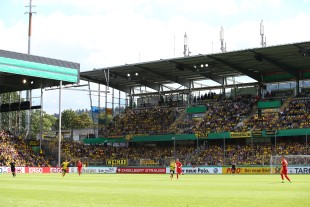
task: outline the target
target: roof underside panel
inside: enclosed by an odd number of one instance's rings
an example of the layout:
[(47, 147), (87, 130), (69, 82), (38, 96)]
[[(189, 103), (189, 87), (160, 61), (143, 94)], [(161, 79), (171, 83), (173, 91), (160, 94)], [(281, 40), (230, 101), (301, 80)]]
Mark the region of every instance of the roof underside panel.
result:
[(110, 86), (122, 91), (131, 91), (127, 88), (146, 86), (158, 91), (163, 84), (177, 83), (187, 88), (192, 88), (192, 81), (207, 79), (212, 80), (220, 84), (224, 84), (225, 78), (236, 76), (245, 75), (259, 82), (273, 82), (293, 80), (301, 80), (310, 78), (310, 42), (299, 43), (275, 46), (249, 49), (238, 51), (214, 54), (208, 54), (161, 60), (149, 62), (130, 64), (112, 67), (98, 69), (81, 73), (81, 79), (103, 84), (107, 84), (105, 72), (109, 71), (108, 81)]
[(5, 93), (10, 92), (27, 90), (50, 87), (57, 86), (59, 85), (61, 80), (63, 85), (75, 83), (79, 82), (80, 68), (80, 64), (71, 62), (48, 58), (25, 54), (8, 51), (0, 50), (0, 93)]

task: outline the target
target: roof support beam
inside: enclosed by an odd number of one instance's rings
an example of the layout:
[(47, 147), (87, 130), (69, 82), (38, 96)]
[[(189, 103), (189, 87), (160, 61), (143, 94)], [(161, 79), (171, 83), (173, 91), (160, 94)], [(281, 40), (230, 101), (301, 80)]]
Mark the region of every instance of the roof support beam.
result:
[(310, 49), (308, 49), (304, 47), (300, 46), (296, 44), (293, 45), (299, 49), (298, 52), (299, 52), (301, 56), (309, 56), (310, 54)]
[(257, 81), (261, 81), (261, 79), (262, 79), (260, 74), (258, 73), (253, 72), (236, 65), (228, 62), (225, 60), (220, 59), (216, 57), (209, 55), (206, 56), (215, 60), (232, 68), (233, 69), (238, 71), (248, 76)]
[(296, 78), (298, 78), (298, 71), (295, 70), (290, 67), (279, 62), (274, 60), (273, 59), (263, 55), (254, 51), (252, 51), (255, 55), (254, 57), (259, 61), (265, 61), (271, 64), (276, 66), (280, 69), (281, 69), (286, 72), (292, 75)]
[(153, 73), (155, 75), (162, 77), (179, 84), (184, 86), (188, 88), (190, 88), (190, 81), (188, 80), (177, 77), (178, 76), (164, 75), (164, 74), (153, 71), (146, 67), (141, 66), (137, 65), (134, 65), (134, 67), (136, 67), (149, 72), (149, 73)]
[(184, 68), (191, 71), (198, 73), (203, 76), (220, 84), (223, 84), (224, 82), (223, 78), (214, 74), (210, 73), (200, 72), (197, 71), (193, 68), (181, 63), (179, 63), (175, 61), (169, 60), (169, 62), (171, 62), (175, 64), (181, 65)]
[[(126, 93), (130, 93), (130, 89), (127, 87), (122, 86), (117, 84), (109, 83), (109, 86), (118, 90), (122, 91)], [(90, 77), (83, 75), (85, 76), (81, 76), (81, 79), (85, 81), (90, 81), (95, 83), (100, 84), (106, 85), (106, 82), (101, 82), (96, 79)]]
[[(179, 89), (172, 91), (162, 91), (161, 94), (181, 93), (183, 93), (185, 91), (189, 92), (190, 90), (191, 92), (195, 91), (212, 90), (223, 89), (223, 86), (208, 86), (206, 87), (192, 88), (189, 90), (190, 89), (183, 90), (185, 89)], [(258, 82), (253, 82), (249, 83), (235, 84), (226, 85), (225, 88), (245, 87), (250, 86), (258, 86)], [(152, 95), (158, 95), (158, 93), (154, 92), (149, 92), (151, 93), (135, 94), (132, 96)]]
[[(138, 78), (140, 77), (135, 77), (137, 78), (131, 78), (129, 81), (135, 82), (144, 86), (148, 87), (157, 91), (161, 90), (160, 89), (160, 84), (152, 83), (146, 80), (140, 79)], [(117, 76), (117, 77), (121, 77), (121, 78), (129, 80), (128, 79), (128, 77), (115, 72), (111, 72), (110, 70), (110, 73)]]

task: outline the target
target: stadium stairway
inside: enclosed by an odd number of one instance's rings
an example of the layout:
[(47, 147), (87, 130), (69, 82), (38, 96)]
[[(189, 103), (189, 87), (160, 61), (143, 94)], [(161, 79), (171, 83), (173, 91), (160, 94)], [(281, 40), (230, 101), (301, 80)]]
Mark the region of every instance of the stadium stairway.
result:
[[(291, 102), (293, 98), (292, 97), (288, 97), (283, 103), (279, 110), (280, 111), (282, 111), (289, 107), (289, 105)], [(279, 119), (279, 114), (277, 114), (274, 119), (277, 120)]]
[(179, 109), (180, 114), (178, 118), (172, 123), (168, 130), (168, 131), (173, 132), (175, 132), (177, 134), (181, 133), (181, 130), (183, 129), (178, 129), (177, 126), (180, 122), (181, 124), (183, 119), (184, 120), (186, 116), (186, 110), (183, 108), (179, 108), (180, 110)]

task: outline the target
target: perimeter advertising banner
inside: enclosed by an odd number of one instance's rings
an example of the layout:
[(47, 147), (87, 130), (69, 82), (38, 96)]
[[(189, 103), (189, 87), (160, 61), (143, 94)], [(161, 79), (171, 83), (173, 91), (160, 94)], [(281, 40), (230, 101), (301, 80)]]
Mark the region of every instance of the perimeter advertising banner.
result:
[[(11, 173), (11, 168), (9, 167), (0, 167), (0, 174), (5, 173)], [(16, 173), (25, 173), (25, 167), (16, 167), (15, 170), (16, 168)]]
[[(116, 169), (118, 168), (114, 167), (83, 167), (82, 170), (82, 174), (114, 174), (116, 173)], [(69, 167), (69, 173), (77, 173), (77, 167)]]
[(62, 168), (56, 167), (25, 167), (25, 173), (60, 173), (62, 172)]
[[(183, 166), (182, 168), (182, 172), (185, 174), (222, 174), (222, 167), (193, 167)], [(171, 168), (167, 167), (166, 172), (169, 173), (170, 173), (170, 169)]]
[[(61, 168), (53, 167), (16, 167), (16, 173), (32, 173), (30, 174), (37, 173), (61, 173)], [(9, 167), (0, 167), (0, 174), (3, 173), (11, 173), (11, 168)]]
[[(238, 174), (270, 174), (270, 167), (237, 167), (235, 173)], [(231, 168), (225, 167), (223, 167), (222, 170), (223, 174), (228, 174), (232, 173), (232, 172)]]
[[(288, 167), (288, 174), (310, 174), (310, 166), (291, 166), (293, 167)], [(273, 174), (280, 174), (281, 167), (275, 167), (277, 168), (273, 168), (272, 171)]]
[(155, 160), (149, 159), (140, 159), (140, 165), (143, 166), (158, 166), (159, 164), (159, 162)]
[(117, 169), (117, 173), (124, 173), (131, 174), (129, 173), (136, 174), (166, 174), (166, 168), (155, 168), (139, 167), (118, 167)]
[(251, 132), (249, 131), (245, 132), (230, 132), (230, 137), (233, 138), (247, 138), (251, 137)]
[(106, 160), (106, 165), (109, 166), (127, 166), (128, 164), (128, 160), (126, 159), (110, 159)]

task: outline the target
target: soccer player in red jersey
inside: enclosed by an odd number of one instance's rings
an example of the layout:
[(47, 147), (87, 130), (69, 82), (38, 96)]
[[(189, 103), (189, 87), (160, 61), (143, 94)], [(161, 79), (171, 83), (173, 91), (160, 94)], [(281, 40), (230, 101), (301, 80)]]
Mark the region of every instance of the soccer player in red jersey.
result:
[(79, 177), (82, 171), (82, 164), (81, 160), (78, 160), (77, 165), (77, 170), (79, 175)]
[(176, 159), (175, 166), (176, 164), (176, 176), (178, 180), (179, 175), (182, 174), (182, 163), (178, 160), (180, 159)]
[(280, 174), (281, 172), (282, 183), (284, 183), (284, 175), (286, 179), (290, 182), (292, 181), (290, 179), (287, 175), (287, 171), (288, 163), (284, 156), (282, 156), (281, 159), (282, 160), (281, 163), (282, 165), (281, 170)]

